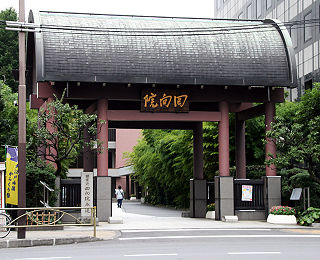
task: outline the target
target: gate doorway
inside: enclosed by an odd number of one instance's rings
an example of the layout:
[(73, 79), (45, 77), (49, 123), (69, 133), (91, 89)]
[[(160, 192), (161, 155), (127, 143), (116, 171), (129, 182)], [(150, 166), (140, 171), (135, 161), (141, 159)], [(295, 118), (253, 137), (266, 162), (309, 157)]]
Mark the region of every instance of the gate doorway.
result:
[[(87, 113), (97, 113), (100, 130), (97, 134), (97, 138), (103, 141), (103, 152), (97, 155), (97, 172), (95, 192), (99, 219), (106, 222), (111, 215), (112, 183), (108, 166), (108, 129), (187, 129), (193, 131), (193, 175), (191, 203), (193, 217), (203, 217), (206, 211), (207, 189), (203, 174), (203, 149), (202, 122), (219, 122), (219, 190), (228, 190), (229, 184), (229, 113), (236, 113), (236, 156), (237, 178), (246, 179), (245, 136), (245, 121), (256, 116), (265, 115), (266, 131), (270, 129), (275, 113), (275, 104), (284, 101), (284, 88), (296, 88), (297, 82), (295, 58), (290, 37), (284, 26), (272, 20), (256, 21), (132, 16), (42, 12), (30, 14), (29, 21), (48, 29), (29, 33), (27, 46), (28, 88), (31, 94), (30, 101), (32, 108), (39, 109), (52, 99), (54, 95), (59, 96), (66, 89), (66, 102), (77, 105)], [(224, 214), (234, 214), (230, 194), (225, 198), (221, 198), (219, 206)], [(86, 160), (92, 151), (85, 151), (83, 165), (83, 173), (93, 173), (93, 165)], [(276, 147), (273, 141), (266, 138), (266, 159), (270, 154), (276, 156)], [(266, 166), (266, 176), (276, 176), (276, 167)], [(279, 201), (272, 201), (267, 207)]]

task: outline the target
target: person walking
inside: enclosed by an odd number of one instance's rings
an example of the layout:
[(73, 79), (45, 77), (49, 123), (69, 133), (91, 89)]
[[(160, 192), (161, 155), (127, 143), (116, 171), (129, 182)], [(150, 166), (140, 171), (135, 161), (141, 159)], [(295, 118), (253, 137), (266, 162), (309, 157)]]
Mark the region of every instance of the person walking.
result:
[(119, 184), (118, 189), (115, 190), (115, 194), (117, 199), (117, 204), (118, 208), (121, 208), (122, 204), (122, 201), (124, 197), (124, 193), (120, 185)]

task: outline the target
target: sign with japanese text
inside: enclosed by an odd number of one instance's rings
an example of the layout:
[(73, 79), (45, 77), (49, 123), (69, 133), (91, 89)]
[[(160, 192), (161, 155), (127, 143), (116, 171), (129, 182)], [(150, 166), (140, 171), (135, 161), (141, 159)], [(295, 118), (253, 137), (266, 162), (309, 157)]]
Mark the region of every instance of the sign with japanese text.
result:
[[(93, 207), (93, 172), (83, 172), (81, 175), (81, 207)], [(84, 217), (90, 217), (91, 215), (91, 210), (89, 209), (81, 209), (81, 216)]]
[(7, 147), (6, 152), (6, 191), (5, 200), (7, 204), (18, 205), (18, 149), (16, 148), (11, 147)]
[(141, 103), (141, 111), (144, 112), (189, 112), (190, 92), (186, 90), (167, 90), (147, 89), (142, 90)]
[(242, 185), (242, 199), (240, 200), (245, 201), (252, 201), (252, 196), (253, 186), (251, 185)]

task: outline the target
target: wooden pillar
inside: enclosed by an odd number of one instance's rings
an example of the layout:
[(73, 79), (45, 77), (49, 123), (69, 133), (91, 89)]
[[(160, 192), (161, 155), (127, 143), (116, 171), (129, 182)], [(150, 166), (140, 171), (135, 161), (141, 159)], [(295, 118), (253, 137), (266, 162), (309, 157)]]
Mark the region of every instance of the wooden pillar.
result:
[[(265, 103), (265, 128), (266, 132), (271, 129), (271, 123), (274, 122), (275, 112), (275, 104), (272, 102), (269, 102)], [(276, 155), (276, 147), (275, 140), (274, 140), (270, 138), (266, 138), (266, 143), (265, 150), (266, 154), (265, 156), (266, 160), (268, 160), (272, 157), (268, 154), (271, 154), (275, 159)], [(276, 166), (272, 164), (273, 165), (267, 166), (266, 167), (266, 176), (276, 176)]]
[(222, 176), (228, 176), (230, 175), (229, 162), (229, 109), (227, 101), (223, 101), (219, 103), (219, 107), (221, 114), (221, 120), (219, 123), (219, 138), (218, 136), (219, 144), (219, 175)]
[[(101, 152), (97, 154), (97, 176), (108, 176), (108, 124), (107, 115), (108, 103), (107, 99), (103, 98), (98, 101), (97, 108), (98, 119), (97, 130), (97, 138), (104, 143), (102, 143)], [(104, 123), (100, 123), (100, 119), (104, 121)]]
[(204, 178), (203, 173), (203, 133), (202, 122), (198, 122), (193, 130), (193, 151), (194, 149), (193, 158), (194, 165), (193, 168), (193, 178), (196, 180), (201, 180)]
[(245, 138), (245, 121), (243, 120), (238, 120), (237, 116), (236, 115), (235, 132), (236, 152), (236, 178), (239, 179), (245, 179), (246, 177), (246, 159)]

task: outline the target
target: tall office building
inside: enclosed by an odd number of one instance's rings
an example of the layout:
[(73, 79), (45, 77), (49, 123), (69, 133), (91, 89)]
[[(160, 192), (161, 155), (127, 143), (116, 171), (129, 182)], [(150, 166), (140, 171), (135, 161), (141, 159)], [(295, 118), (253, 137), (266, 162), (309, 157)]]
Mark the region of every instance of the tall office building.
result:
[[(312, 82), (320, 82), (319, 46), (320, 42), (320, 0), (215, 0), (214, 11), (215, 18), (257, 19), (277, 19), (285, 23), (290, 34), (296, 55), (296, 61), (298, 72), (298, 88), (290, 91), (289, 99), (294, 100), (300, 97), (306, 89), (312, 88)], [(305, 20), (309, 22), (304, 23)]]

